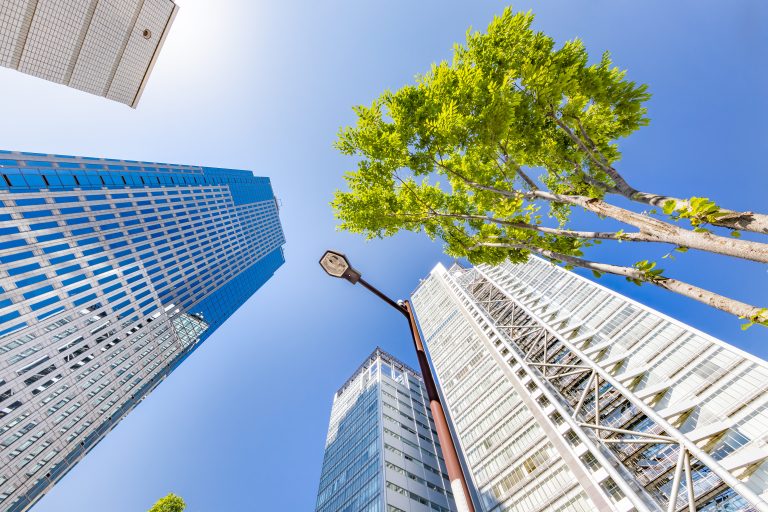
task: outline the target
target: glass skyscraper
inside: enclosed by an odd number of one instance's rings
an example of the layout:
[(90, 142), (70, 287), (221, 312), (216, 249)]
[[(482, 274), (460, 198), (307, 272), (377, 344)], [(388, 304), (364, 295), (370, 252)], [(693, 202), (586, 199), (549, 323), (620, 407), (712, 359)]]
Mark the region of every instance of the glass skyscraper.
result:
[(468, 268), (437, 266), (413, 294), (413, 302), (466, 466), (480, 497), (477, 509), (487, 512), (572, 511), (768, 511), (768, 363), (569, 271), (534, 257), (528, 263)]
[(1, 0), (0, 5), (0, 65), (51, 81), (62, 84), (135, 107), (139, 99), (178, 9), (173, 0)]
[(377, 348), (334, 395), (333, 403), (315, 512), (452, 512), (456, 511), (429, 406), (426, 389), (419, 374), (382, 350)]
[(270, 181), (243, 171), (203, 167), (1, 151), (0, 156), (0, 434), (0, 511), (11, 512), (26, 510), (282, 266), (284, 238)]

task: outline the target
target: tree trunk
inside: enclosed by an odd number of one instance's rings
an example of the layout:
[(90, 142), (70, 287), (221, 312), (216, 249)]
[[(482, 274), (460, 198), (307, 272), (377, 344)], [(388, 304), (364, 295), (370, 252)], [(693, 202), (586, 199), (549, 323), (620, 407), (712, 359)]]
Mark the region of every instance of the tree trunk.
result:
[[(614, 167), (610, 165), (588, 137), (579, 123), (582, 134), (587, 140), (583, 140), (578, 136), (560, 119), (553, 112), (551, 116), (568, 137), (582, 149), (594, 163), (607, 173), (614, 183), (616, 187), (606, 191), (621, 195), (630, 200), (662, 208), (661, 207), (670, 200), (675, 202), (675, 210), (689, 207), (689, 201), (671, 196), (642, 192), (632, 187)], [(741, 212), (720, 208), (720, 212), (723, 216), (707, 224), (731, 229), (749, 231), (768, 235), (768, 215), (751, 212)]]
[[(751, 212), (738, 212), (720, 207), (720, 212), (722, 216), (716, 220), (708, 223), (712, 225), (737, 230), (754, 232), (764, 234), (768, 234), (768, 215)], [(671, 200), (676, 202), (675, 209), (683, 209), (689, 206), (688, 200), (667, 196), (636, 191), (629, 196), (624, 196), (629, 199), (638, 202), (658, 207), (663, 207), (664, 203)]]
[(657, 219), (615, 206), (598, 199), (594, 199), (582, 196), (568, 196), (539, 191), (533, 191), (526, 194), (550, 201), (559, 202), (579, 206), (596, 214), (614, 219), (637, 228), (642, 232), (659, 241), (718, 254), (750, 260), (762, 263), (768, 263), (768, 244), (730, 238), (707, 233), (694, 232)]
[(660, 277), (651, 280), (641, 271), (635, 268), (595, 262), (572, 256), (553, 252), (548, 250), (521, 244), (482, 243), (477, 246), (488, 247), (496, 247), (529, 250), (550, 259), (562, 261), (571, 265), (596, 271), (625, 277), (631, 279), (646, 282), (692, 299), (717, 309), (762, 325), (768, 325), (768, 316), (764, 308), (760, 308), (723, 296), (702, 288), (672, 278)]
[(697, 232), (674, 225), (655, 218), (612, 205), (602, 200), (584, 196), (562, 195), (540, 190), (533, 190), (525, 192), (504, 190), (481, 184), (467, 178), (442, 164), (441, 167), (474, 188), (488, 191), (512, 198), (524, 197), (530, 200), (536, 199), (579, 206), (598, 215), (609, 217), (640, 229), (640, 234), (627, 234), (627, 240), (634, 239), (640, 241), (657, 241), (762, 263), (768, 263), (768, 244), (720, 236), (709, 233)]
[(556, 194), (542, 190), (532, 190), (525, 192), (517, 190), (503, 190), (473, 181), (444, 165), (438, 164), (444, 169), (472, 187), (512, 198), (540, 199), (556, 203), (563, 203), (581, 207), (596, 214), (611, 218), (639, 229), (641, 233), (627, 233), (626, 240), (649, 242), (662, 242), (723, 255), (764, 263), (768, 263), (768, 244), (732, 238), (706, 233), (700, 233), (607, 203), (602, 200), (584, 196), (576, 196)]

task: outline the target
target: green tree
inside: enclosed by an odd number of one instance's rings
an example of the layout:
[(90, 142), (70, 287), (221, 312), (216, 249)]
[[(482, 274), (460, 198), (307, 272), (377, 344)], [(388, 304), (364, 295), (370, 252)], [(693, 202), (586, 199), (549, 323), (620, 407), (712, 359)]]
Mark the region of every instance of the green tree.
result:
[[(385, 92), (369, 106), (356, 106), (357, 124), (341, 129), (335, 146), (342, 152), (357, 158), (357, 169), (345, 175), (349, 191), (337, 191), (332, 204), (344, 230), (365, 234), (368, 238), (390, 236), (401, 230), (420, 232), (445, 241), (447, 253), (477, 263), (523, 262), (533, 252), (561, 265), (589, 268), (598, 276), (604, 273), (620, 275), (637, 284), (650, 283), (754, 322), (768, 325), (768, 311), (663, 275), (654, 262), (640, 261), (628, 267), (583, 259), (583, 249), (606, 240), (637, 244), (670, 244), (678, 252), (694, 249), (764, 263), (768, 262), (768, 244), (740, 239), (739, 230), (768, 235), (768, 215), (724, 209), (705, 197), (678, 198), (635, 190), (615, 168), (620, 156), (616, 142), (648, 123), (644, 103), (649, 97), (646, 86), (629, 81), (606, 52), (598, 63), (590, 65), (582, 41), (572, 39), (558, 48), (549, 36), (531, 29), (532, 13), (514, 13), (508, 8), (491, 22), (486, 33), (468, 32), (465, 45), (455, 45), (453, 61), (435, 64), (412, 85)], [(571, 214), (575, 206), (599, 218), (610, 218), (626, 226), (627, 230), (601, 232), (579, 229)], [(615, 198), (657, 207), (641, 213), (616, 204)], [(707, 227), (717, 226), (732, 236), (718, 234)]]
[(182, 498), (170, 492), (168, 495), (158, 500), (148, 512), (181, 512), (185, 510), (186, 504)]

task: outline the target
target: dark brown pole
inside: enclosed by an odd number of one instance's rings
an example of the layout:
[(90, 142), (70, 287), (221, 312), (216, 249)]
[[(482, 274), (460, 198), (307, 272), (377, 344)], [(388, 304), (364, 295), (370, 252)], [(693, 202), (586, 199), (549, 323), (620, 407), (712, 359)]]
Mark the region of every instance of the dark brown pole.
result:
[(358, 272), (350, 268), (354, 280), (347, 276), (341, 276), (354, 284), (359, 283), (378, 297), (404, 315), (408, 321), (422, 376), (430, 403), (430, 408), (436, 428), (441, 450), (446, 466), (455, 503), (459, 512), (475, 512), (468, 486), (460, 464), (458, 454), (451, 435), (446, 417), (428, 361), (427, 357), (409, 301), (396, 302), (363, 279)]
[(470, 496), (469, 489), (460, 464), (458, 454), (448, 426), (448, 422), (443, 409), (427, 357), (409, 301), (403, 301), (402, 308), (406, 312), (420, 368), (427, 392), (431, 410), (442, 452), (445, 462), (455, 502), (459, 512), (475, 512)]

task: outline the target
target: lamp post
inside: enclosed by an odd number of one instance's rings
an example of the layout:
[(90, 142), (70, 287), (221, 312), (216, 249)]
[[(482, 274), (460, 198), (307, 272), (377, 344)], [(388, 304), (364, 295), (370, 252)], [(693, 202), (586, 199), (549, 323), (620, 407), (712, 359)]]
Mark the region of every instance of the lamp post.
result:
[(434, 420), (441, 449), (446, 466), (454, 498), (459, 512), (475, 512), (470, 496), (469, 489), (460, 464), (458, 455), (449, 429), (447, 420), (427, 358), (426, 354), (410, 304), (407, 300), (395, 302), (363, 279), (360, 273), (352, 267), (344, 254), (328, 250), (320, 260), (320, 265), (330, 276), (344, 279), (353, 284), (359, 283), (403, 315), (407, 319), (430, 404), (430, 409)]

